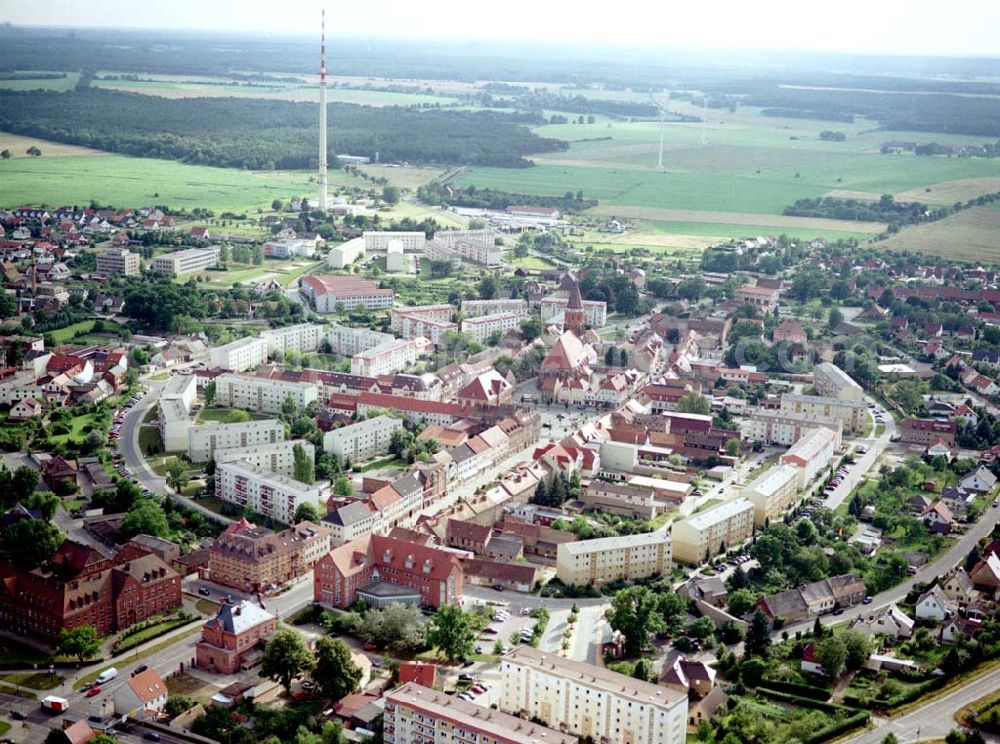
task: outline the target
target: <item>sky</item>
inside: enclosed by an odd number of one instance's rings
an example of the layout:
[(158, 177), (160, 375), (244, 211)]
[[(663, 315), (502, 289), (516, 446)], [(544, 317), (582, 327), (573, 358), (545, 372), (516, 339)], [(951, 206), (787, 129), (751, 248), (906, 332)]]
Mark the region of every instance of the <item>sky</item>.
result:
[(326, 6), (331, 34), (414, 38), (505, 39), (535, 42), (598, 44), (605, 46), (675, 46), (689, 48), (766, 50), (770, 49), (879, 54), (1000, 56), (1000, 0), (843, 0), (821, 3), (808, 0), (569, 0), (504, 0), (498, 3), (470, 0), (307, 0), (295, 0), (289, 4), (259, 0), (0, 0), (0, 22), (29, 25), (190, 29), (313, 35), (320, 8)]

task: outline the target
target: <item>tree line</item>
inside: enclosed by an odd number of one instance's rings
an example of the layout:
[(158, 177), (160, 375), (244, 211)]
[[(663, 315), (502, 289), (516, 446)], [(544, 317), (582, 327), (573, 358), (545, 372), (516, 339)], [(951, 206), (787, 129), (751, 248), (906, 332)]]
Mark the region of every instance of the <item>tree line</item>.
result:
[(597, 206), (597, 200), (585, 197), (581, 190), (575, 193), (569, 192), (562, 196), (515, 193), (496, 189), (480, 189), (473, 185), (460, 189), (435, 181), (418, 188), (417, 196), (423, 203), (436, 206), (444, 204), (461, 207), (483, 209), (502, 210), (509, 206), (525, 206), (552, 207), (566, 213), (576, 213)]
[[(318, 110), (314, 103), (240, 98), (172, 99), (91, 88), (64, 92), (38, 91), (0, 91), (0, 130), (134, 156), (177, 160), (193, 164), (252, 169), (310, 169), (316, 166), (315, 144), (318, 130)], [(499, 112), (417, 111), (400, 107), (375, 108), (346, 104), (330, 104), (328, 114), (330, 130), (330, 163), (336, 167), (336, 152), (372, 156), (378, 151), (381, 161), (511, 167), (528, 167), (527, 154), (566, 149), (566, 142), (539, 137), (522, 124), (542, 124), (540, 116)]]

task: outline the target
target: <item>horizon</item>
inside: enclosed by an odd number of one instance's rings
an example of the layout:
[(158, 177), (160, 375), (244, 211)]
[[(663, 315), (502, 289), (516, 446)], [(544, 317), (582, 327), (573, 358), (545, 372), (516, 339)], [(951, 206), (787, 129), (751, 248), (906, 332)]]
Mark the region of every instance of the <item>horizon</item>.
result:
[(15, 0), (0, 12), (0, 22), (27, 28), (108, 31), (151, 31), (262, 35), (274, 38), (318, 38), (320, 9), (327, 8), (329, 37), (381, 40), (480, 42), (566, 47), (668, 51), (778, 54), (803, 53), (861, 56), (939, 57), (1000, 59), (1000, 44), (991, 30), (1000, 27), (1000, 4), (982, 0), (957, 0), (943, 17), (928, 0), (887, 0), (873, 6), (863, 0), (847, 0), (822, 19), (804, 16), (794, 0), (768, 0), (751, 8), (731, 0), (721, 0), (709, 8), (648, 8), (639, 0), (622, 0), (616, 15), (624, 20), (621, 28), (610, 26), (605, 15), (568, 14), (556, 4), (512, 0), (500, 15), (471, 11), (456, 0), (433, 0), (433, 8), (390, 0), (363, 7), (338, 8), (323, 0), (306, 0), (295, 14), (277, 13), (262, 4), (220, 0), (206, 4), (188, 0), (137, 7), (128, 0), (96, 0), (83, 6), (70, 0)]

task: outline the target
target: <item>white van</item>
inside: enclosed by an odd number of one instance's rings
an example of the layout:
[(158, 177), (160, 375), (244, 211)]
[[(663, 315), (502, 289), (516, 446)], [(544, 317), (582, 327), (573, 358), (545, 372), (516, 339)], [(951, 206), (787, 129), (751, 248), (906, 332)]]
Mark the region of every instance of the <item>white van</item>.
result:
[(118, 676), (118, 670), (114, 667), (110, 667), (100, 673), (95, 682), (98, 685), (106, 684)]

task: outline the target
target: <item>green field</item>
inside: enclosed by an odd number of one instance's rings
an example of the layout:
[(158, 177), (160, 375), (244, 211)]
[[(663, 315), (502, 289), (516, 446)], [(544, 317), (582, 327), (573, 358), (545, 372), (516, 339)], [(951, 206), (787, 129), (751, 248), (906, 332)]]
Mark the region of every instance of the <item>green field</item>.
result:
[(0, 80), (0, 88), (12, 90), (43, 90), (64, 91), (72, 89), (76, 84), (79, 78), (79, 73), (67, 73), (65, 78), (45, 79), (32, 79)]
[(96, 320), (86, 320), (58, 329), (48, 332), (55, 344), (64, 344), (69, 342), (78, 334), (84, 334), (89, 333), (94, 327)]
[[(737, 225), (705, 222), (669, 221), (654, 220), (648, 224), (653, 232), (661, 232), (665, 234), (676, 234), (692, 236), (705, 236), (717, 238), (742, 238), (764, 234), (785, 234), (794, 235), (794, 230), (787, 228), (769, 228), (758, 225)], [(811, 228), (803, 231), (800, 237), (804, 239), (821, 237), (830, 240), (855, 238), (861, 240), (868, 238), (870, 233), (860, 232), (825, 230)]]

